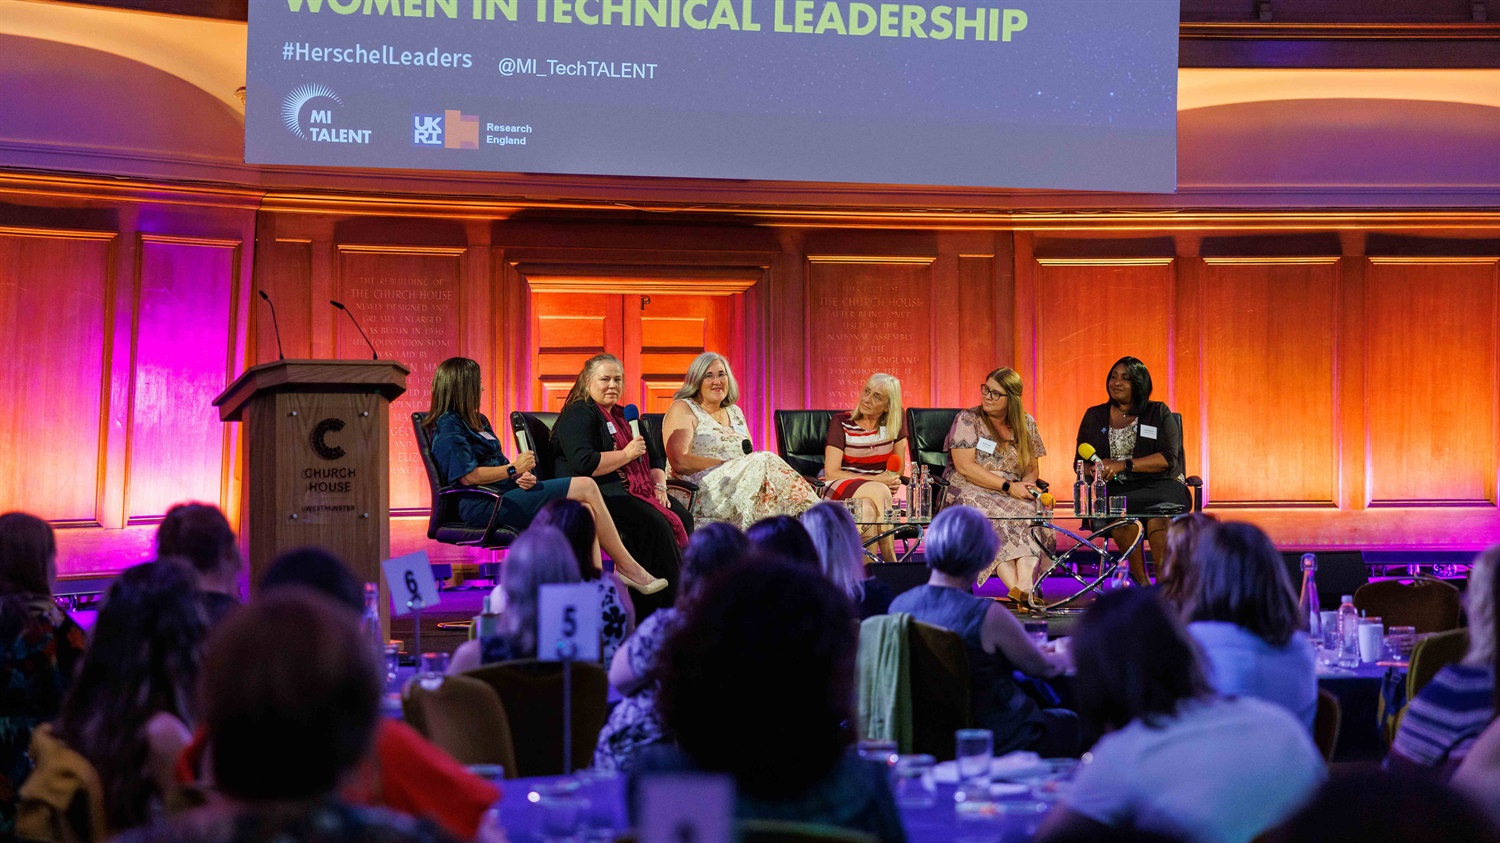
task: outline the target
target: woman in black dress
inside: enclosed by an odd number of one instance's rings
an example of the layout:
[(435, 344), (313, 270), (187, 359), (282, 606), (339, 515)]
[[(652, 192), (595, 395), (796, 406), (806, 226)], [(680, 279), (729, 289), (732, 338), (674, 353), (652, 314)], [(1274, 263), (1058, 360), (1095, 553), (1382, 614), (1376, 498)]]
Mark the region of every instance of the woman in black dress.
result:
[[(1112, 365), (1106, 383), (1109, 401), (1086, 410), (1078, 432), (1077, 445), (1090, 444), (1101, 459), (1098, 468), (1108, 482), (1110, 496), (1125, 496), (1129, 513), (1141, 517), (1154, 556), (1161, 558), (1165, 552), (1169, 518), (1174, 512), (1162, 511), (1175, 505), (1177, 513), (1190, 509), (1191, 501), (1183, 476), (1181, 428), (1176, 416), (1164, 402), (1151, 401), (1152, 379), (1143, 361), (1127, 355)], [(1144, 548), (1138, 544), (1129, 557), (1129, 572), (1136, 584), (1149, 585), (1144, 560)], [(1112, 536), (1118, 546), (1125, 547), (1135, 542), (1140, 528), (1130, 525), (1115, 529)]]
[[(617, 525), (625, 548), (650, 569), (674, 581), (694, 522), (686, 507), (666, 494), (665, 454), (649, 452), (644, 438), (632, 433), (619, 403), (624, 388), (623, 364), (611, 354), (599, 354), (587, 360), (553, 428), (553, 445), (557, 458), (555, 476), (592, 478), (598, 484), (605, 506)], [(648, 599), (633, 594), (638, 619), (642, 619), (653, 610), (672, 604), (676, 588), (669, 588)]]

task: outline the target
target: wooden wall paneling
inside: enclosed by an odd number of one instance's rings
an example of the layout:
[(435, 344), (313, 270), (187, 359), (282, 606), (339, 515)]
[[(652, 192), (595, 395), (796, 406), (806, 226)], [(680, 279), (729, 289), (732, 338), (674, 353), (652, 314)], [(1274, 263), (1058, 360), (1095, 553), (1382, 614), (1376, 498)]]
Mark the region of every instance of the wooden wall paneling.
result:
[(1044, 479), (1059, 481), (1072, 475), (1073, 453), (1079, 423), (1085, 409), (1107, 399), (1103, 386), (1112, 362), (1125, 355), (1139, 357), (1153, 374), (1153, 398), (1171, 403), (1170, 352), (1173, 347), (1174, 259), (1166, 258), (1037, 258), (1036, 376), (1027, 386), (1027, 408), (1035, 415), (1049, 455), (1040, 462)]
[[(957, 354), (949, 358), (956, 361), (954, 382), (945, 386), (934, 402), (935, 406), (966, 407), (978, 404), (978, 388), (988, 373), (998, 366), (1002, 357), (1009, 358), (1013, 343), (1008, 332), (1002, 336), (996, 323), (998, 302), (1001, 292), (995, 278), (997, 259), (995, 255), (959, 255), (957, 290), (948, 307), (936, 308), (940, 313), (937, 329), (954, 337), (958, 344)], [(1007, 314), (1011, 309), (1007, 301)]]
[[(1284, 506), (1336, 507), (1338, 486), (1336, 388), (1339, 310), (1337, 258), (1210, 258), (1205, 261), (1203, 284), (1203, 342), (1202, 419), (1215, 456), (1210, 476), (1211, 498), (1214, 508)], [(1270, 414), (1252, 409), (1269, 403), (1276, 409)]]
[(810, 394), (809, 408), (839, 408), (852, 407), (866, 378), (876, 371), (893, 374), (903, 382), (903, 394), (914, 407), (929, 403), (933, 378), (932, 341), (932, 257), (808, 255), (806, 375)]
[(141, 244), (137, 232), (141, 208), (133, 203), (119, 206), (112, 270), (106, 304), (107, 369), (104, 443), (106, 452), (104, 475), (100, 487), (99, 524), (106, 529), (121, 529), (127, 526), (127, 492), (130, 430), (132, 426), (131, 403), (135, 374), (135, 346), (138, 317), (139, 256)]
[(534, 373), (532, 407), (545, 411), (558, 411), (586, 361), (596, 354), (607, 352), (619, 355), (625, 344), (623, 299), (621, 295), (557, 293), (532, 293), (530, 297), (534, 323), (531, 334), (535, 337), (533, 363)]
[(9, 397), (0, 410), (0, 511), (25, 510), (56, 524), (97, 525), (105, 472), (103, 412), (109, 354), (108, 309), (113, 232), (0, 228), (0, 323), (10, 327), (0, 348), (0, 393)]
[[(493, 419), (505, 419), (508, 426), (509, 412), (530, 410), (540, 406), (534, 403), (533, 393), (536, 376), (534, 368), (534, 351), (539, 339), (535, 330), (529, 292), (525, 280), (504, 248), (492, 246), (492, 268), (498, 312), (493, 314), (492, 351), (489, 361), (492, 365), (485, 368), (486, 398), (484, 403), (494, 411)], [(510, 453), (514, 442), (506, 442), (506, 454)]]
[[(310, 240), (276, 238), (273, 232), (263, 232), (257, 243), (255, 273), (257, 289), (265, 291), (275, 306), (275, 319), (280, 331), (280, 349), (287, 359), (309, 359), (313, 357), (313, 336), (314, 314), (312, 282), (313, 262), (313, 246)], [(256, 294), (251, 301), (255, 326), (254, 359), (257, 364), (278, 359), (278, 348), (271, 310)]]
[(1030, 231), (1016, 231), (1013, 236), (1012, 271), (1014, 294), (1011, 310), (1011, 323), (1013, 327), (1011, 350), (1012, 360), (1010, 367), (1017, 371), (1031, 390), (1030, 399), (1034, 408), (1038, 395), (1036, 391), (1039, 341), (1038, 267), (1034, 258), (1035, 237)]
[(1366, 387), (1367, 322), (1365, 315), (1365, 293), (1368, 262), (1362, 254), (1347, 248), (1339, 262), (1341, 327), (1336, 365), (1336, 398), (1339, 407), (1338, 452), (1340, 488), (1338, 498), (1339, 509), (1344, 512), (1362, 512), (1367, 506), (1367, 467), (1368, 443), (1366, 435)]
[(1371, 258), (1366, 279), (1366, 377), (1369, 506), (1494, 505), (1496, 498), (1496, 413), (1494, 397), (1497, 378), (1497, 258), (1379, 258)]
[(1171, 390), (1175, 400), (1171, 407), (1183, 415), (1183, 430), (1185, 473), (1205, 479), (1205, 500), (1212, 500), (1206, 419), (1203, 384), (1205, 376), (1204, 341), (1206, 322), (1204, 306), (1204, 264), (1198, 257), (1198, 242), (1193, 238), (1177, 238), (1178, 256), (1174, 310), (1174, 321), (1177, 327), (1172, 355), (1173, 361)]
[[(707, 350), (713, 350), (728, 356), (730, 331), (729, 324), (731, 297), (723, 295), (700, 296), (660, 295), (646, 297), (627, 295), (625, 299), (626, 324), (639, 323), (639, 354), (633, 374), (627, 368), (641, 412), (665, 412), (694, 358)], [(635, 347), (627, 339), (627, 350)], [(640, 307), (643, 299), (650, 300), (644, 307)]]
[[(409, 425), (410, 413), (428, 409), (432, 377), (436, 365), (462, 348), (460, 299), (465, 273), (464, 260), (467, 248), (457, 247), (340, 244), (337, 298), (354, 314), (381, 358), (399, 361), (412, 370), (407, 380), (407, 392), (390, 404), (390, 417), (401, 422), (389, 425), (390, 483), (390, 509), (399, 515), (430, 512), (430, 494), (424, 468)], [(371, 350), (349, 319), (338, 313), (339, 322), (334, 334), (336, 356), (341, 359), (367, 358)]]
[(229, 433), (210, 403), (228, 384), (238, 364), (235, 355), (241, 240), (141, 234), (137, 290), (137, 314), (127, 471), (126, 514), (129, 523), (153, 523), (177, 502), (196, 500), (223, 506)]

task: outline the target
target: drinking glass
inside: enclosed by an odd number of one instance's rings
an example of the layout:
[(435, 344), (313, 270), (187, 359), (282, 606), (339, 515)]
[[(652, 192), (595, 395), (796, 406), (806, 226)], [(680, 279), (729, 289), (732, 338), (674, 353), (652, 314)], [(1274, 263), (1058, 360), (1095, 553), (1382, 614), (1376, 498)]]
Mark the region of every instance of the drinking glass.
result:
[(859, 740), (857, 748), (859, 757), (865, 760), (874, 761), (889, 767), (899, 755), (897, 742), (892, 740)]
[(1361, 663), (1372, 663), (1377, 661), (1383, 656), (1384, 628), (1382, 619), (1378, 617), (1369, 617), (1360, 619), (1357, 632), (1360, 659)]
[(987, 784), (990, 777), (993, 754), (993, 733), (986, 729), (962, 729), (956, 731), (955, 735), (958, 778), (961, 783), (982, 780)]
[(1386, 639), (1388, 649), (1393, 657), (1403, 660), (1409, 659), (1416, 641), (1416, 631), (1414, 626), (1391, 626)]
[(845, 505), (856, 524), (866, 521), (862, 500), (855, 498), (844, 500)]
[(1048, 640), (1048, 621), (1044, 619), (1025, 620), (1022, 625), (1027, 634), (1039, 648), (1047, 644)]
[(387, 685), (395, 681), (398, 675), (399, 661), (399, 645), (394, 642), (386, 644), (383, 650), (383, 662), (385, 670), (385, 680)]
[(932, 807), (936, 801), (936, 784), (934, 775), (935, 759), (931, 754), (898, 755), (893, 769), (894, 783), (893, 789), (897, 804), (904, 807), (921, 808)]
[(1112, 495), (1108, 500), (1108, 514), (1112, 517), (1123, 517), (1127, 508), (1127, 500), (1124, 496), (1118, 495)]
[(578, 840), (584, 816), (588, 808), (588, 801), (582, 793), (580, 784), (570, 777), (538, 784), (531, 794), (539, 809), (541, 838), (550, 843), (567, 843)]
[(421, 666), (421, 672), (425, 675), (445, 675), (449, 662), (449, 654), (437, 652), (422, 653)]

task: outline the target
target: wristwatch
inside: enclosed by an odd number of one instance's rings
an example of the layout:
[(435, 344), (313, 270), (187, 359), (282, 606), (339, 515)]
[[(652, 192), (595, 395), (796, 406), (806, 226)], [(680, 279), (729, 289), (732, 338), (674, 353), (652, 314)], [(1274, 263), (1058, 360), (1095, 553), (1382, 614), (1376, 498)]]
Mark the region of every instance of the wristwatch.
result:
[(517, 470), (514, 464), (507, 464), (508, 478), (513, 478), (517, 475)]
[(1126, 458), (1124, 461), (1124, 473), (1128, 474), (1133, 472), (1133, 458)]
[(1008, 494), (1012, 485), (1011, 481), (1008, 480), (1003, 483), (1000, 491), (1004, 494)]

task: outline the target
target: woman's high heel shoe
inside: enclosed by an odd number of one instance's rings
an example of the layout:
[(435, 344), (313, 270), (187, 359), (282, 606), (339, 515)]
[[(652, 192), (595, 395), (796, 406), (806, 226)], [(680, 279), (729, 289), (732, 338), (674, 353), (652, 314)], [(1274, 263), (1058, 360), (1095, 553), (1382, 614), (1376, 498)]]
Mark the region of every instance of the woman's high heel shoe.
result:
[(621, 575), (620, 579), (627, 587), (636, 591), (644, 595), (650, 595), (655, 594), (667, 588), (669, 584), (668, 580), (658, 577), (654, 578), (649, 582), (643, 585), (635, 582)]

